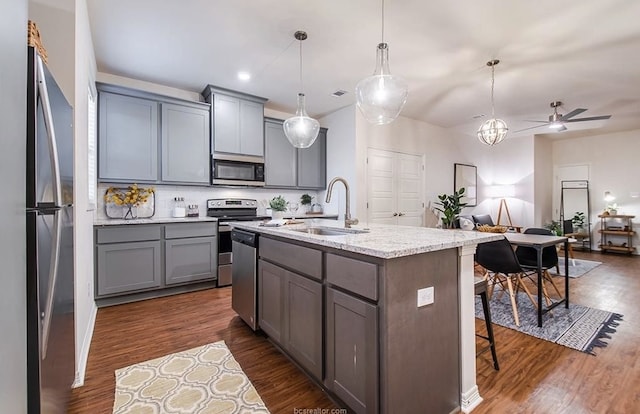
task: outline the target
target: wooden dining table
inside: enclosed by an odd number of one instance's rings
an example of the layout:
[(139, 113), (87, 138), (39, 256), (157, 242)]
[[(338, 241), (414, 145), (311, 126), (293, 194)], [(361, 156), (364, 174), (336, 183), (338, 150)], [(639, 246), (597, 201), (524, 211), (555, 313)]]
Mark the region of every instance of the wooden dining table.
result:
[[(508, 232), (503, 235), (512, 245), (517, 246), (530, 247), (535, 249), (537, 254), (537, 318), (538, 326), (543, 327), (542, 319), (543, 315), (562, 303), (564, 303), (567, 309), (569, 306), (569, 281), (568, 238), (563, 236), (555, 236), (531, 234), (515, 233)], [(543, 272), (542, 265), (542, 252), (545, 247), (555, 246), (561, 243), (564, 243), (565, 269), (565, 292), (564, 297), (554, 302), (545, 308), (543, 308), (543, 291), (542, 286), (543, 280), (542, 276)]]

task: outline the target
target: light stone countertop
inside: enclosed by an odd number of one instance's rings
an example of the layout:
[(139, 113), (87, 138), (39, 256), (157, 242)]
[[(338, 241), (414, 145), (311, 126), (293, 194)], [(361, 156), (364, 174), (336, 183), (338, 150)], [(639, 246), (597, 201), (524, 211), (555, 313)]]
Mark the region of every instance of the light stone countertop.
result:
[(148, 224), (178, 223), (214, 222), (218, 221), (217, 218), (205, 216), (201, 216), (199, 217), (187, 217), (183, 218), (165, 217), (156, 217), (137, 219), (112, 219), (108, 218), (104, 219), (95, 219), (93, 224), (96, 226), (125, 225)]
[[(290, 239), (386, 259), (399, 257), (478, 244), (478, 243), (498, 240), (504, 236), (500, 234), (475, 231), (448, 230), (420, 227), (372, 224), (352, 226), (352, 229), (364, 230), (368, 228), (368, 233), (362, 233), (339, 235), (319, 235), (301, 232), (293, 230), (305, 228), (306, 224), (290, 225), (278, 227), (264, 227), (260, 221), (251, 222), (233, 222), (229, 224), (233, 227), (263, 234), (278, 236)], [(319, 220), (314, 221), (313, 226), (343, 228), (344, 221), (339, 220)]]

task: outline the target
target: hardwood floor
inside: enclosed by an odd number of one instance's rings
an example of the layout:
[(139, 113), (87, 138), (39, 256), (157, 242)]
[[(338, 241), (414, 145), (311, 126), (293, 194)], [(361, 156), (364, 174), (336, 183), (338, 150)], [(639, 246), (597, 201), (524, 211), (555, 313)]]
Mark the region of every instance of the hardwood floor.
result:
[[(580, 278), (570, 280), (571, 300), (580, 304), (624, 314), (624, 318), (606, 348), (598, 348), (593, 356), (494, 325), (500, 371), (493, 370), (490, 353), (484, 353), (477, 360), (477, 382), (484, 401), (473, 413), (636, 413), (640, 402), (640, 257), (634, 257), (576, 252), (576, 257), (604, 262), (600, 266)], [(332, 401), (262, 335), (253, 333), (231, 309), (231, 288), (221, 288), (99, 309), (89, 356), (84, 386), (73, 390), (69, 413), (112, 413), (116, 369), (139, 362), (223, 339), (273, 414), (293, 413), (295, 408), (334, 408)], [(477, 320), (477, 329), (482, 331), (484, 322)]]

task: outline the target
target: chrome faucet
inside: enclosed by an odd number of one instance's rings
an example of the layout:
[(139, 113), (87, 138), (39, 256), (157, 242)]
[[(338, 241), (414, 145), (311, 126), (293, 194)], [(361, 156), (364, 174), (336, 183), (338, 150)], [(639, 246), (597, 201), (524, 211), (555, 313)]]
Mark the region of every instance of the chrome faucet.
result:
[(344, 178), (340, 177), (334, 177), (330, 182), (327, 189), (327, 193), (325, 202), (330, 203), (333, 186), (335, 182), (339, 181), (343, 183), (345, 187), (346, 198), (345, 219), (345, 228), (349, 228), (353, 225), (355, 225), (359, 222), (357, 218), (351, 218), (350, 209), (350, 191), (349, 186), (347, 182)]

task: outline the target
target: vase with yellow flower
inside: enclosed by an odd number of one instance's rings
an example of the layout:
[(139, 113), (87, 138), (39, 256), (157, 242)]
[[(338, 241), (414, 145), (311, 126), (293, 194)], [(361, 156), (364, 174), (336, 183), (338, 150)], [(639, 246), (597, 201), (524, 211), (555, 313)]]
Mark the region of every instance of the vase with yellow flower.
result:
[(122, 219), (133, 219), (137, 218), (137, 211), (138, 207), (146, 203), (153, 194), (155, 190), (151, 187), (147, 188), (141, 187), (134, 183), (126, 188), (109, 187), (106, 191), (104, 197), (104, 201), (107, 203), (112, 203), (118, 206), (122, 207), (123, 214)]

